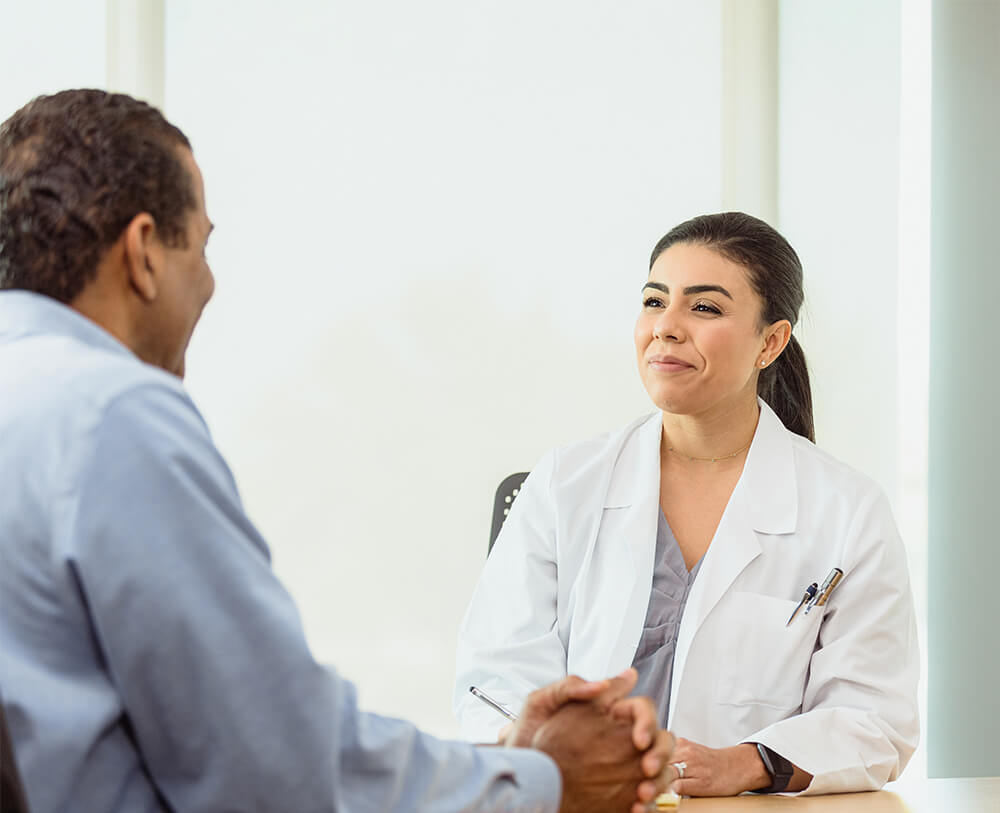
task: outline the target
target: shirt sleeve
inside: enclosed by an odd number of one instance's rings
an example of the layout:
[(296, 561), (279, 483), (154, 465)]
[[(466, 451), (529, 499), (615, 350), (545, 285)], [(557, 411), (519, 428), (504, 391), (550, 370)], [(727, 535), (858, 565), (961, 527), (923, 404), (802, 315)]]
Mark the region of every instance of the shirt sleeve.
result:
[(194, 812), (223, 810), (408, 811), (503, 810), (557, 810), (561, 791), (558, 767), (542, 753), (512, 749), (479, 748), (429, 737), (408, 723), (359, 711), (353, 686), (312, 659), (294, 603), (273, 573), (266, 545), (245, 514), (231, 475), (188, 396), (179, 388), (149, 383), (117, 397), (104, 411), (80, 474), (83, 484), (60, 548), (85, 600), (97, 647), (120, 696), (129, 728), (151, 779), (171, 809)]

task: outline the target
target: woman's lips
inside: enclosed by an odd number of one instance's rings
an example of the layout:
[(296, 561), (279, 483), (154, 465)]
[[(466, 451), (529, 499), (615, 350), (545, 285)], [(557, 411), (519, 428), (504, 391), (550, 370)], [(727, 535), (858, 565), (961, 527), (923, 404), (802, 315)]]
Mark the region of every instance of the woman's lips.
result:
[(670, 356), (663, 356), (657, 355), (649, 358), (647, 363), (649, 367), (655, 370), (663, 372), (672, 373), (681, 372), (695, 369), (692, 365), (676, 357)]

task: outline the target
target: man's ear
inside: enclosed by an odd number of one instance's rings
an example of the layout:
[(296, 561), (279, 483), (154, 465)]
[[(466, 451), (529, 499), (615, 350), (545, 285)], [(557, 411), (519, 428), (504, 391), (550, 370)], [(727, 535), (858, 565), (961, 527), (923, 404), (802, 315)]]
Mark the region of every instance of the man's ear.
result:
[(164, 246), (158, 237), (155, 220), (149, 213), (144, 212), (135, 216), (124, 229), (124, 256), (129, 285), (145, 302), (153, 302), (157, 297), (164, 256)]

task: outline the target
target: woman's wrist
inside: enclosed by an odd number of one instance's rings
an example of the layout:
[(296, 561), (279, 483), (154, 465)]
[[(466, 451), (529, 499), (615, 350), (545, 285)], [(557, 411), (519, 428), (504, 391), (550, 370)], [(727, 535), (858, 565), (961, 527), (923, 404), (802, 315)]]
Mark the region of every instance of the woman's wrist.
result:
[[(743, 780), (743, 791), (752, 791), (768, 787), (772, 782), (772, 778), (760, 756), (759, 752), (755, 743), (744, 743), (733, 748), (740, 751), (738, 769)], [(813, 775), (792, 764), (793, 773), (784, 790), (786, 792), (798, 792), (807, 788), (812, 781)]]
[(740, 783), (743, 791), (752, 791), (767, 787), (771, 784), (772, 779), (759, 755), (756, 745), (752, 743), (745, 743), (732, 747), (736, 758), (736, 772), (740, 779)]

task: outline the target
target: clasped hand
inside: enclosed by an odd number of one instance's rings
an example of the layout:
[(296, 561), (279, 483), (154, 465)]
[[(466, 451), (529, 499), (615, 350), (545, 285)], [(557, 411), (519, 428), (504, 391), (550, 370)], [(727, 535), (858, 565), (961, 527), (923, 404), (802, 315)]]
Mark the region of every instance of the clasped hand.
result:
[(633, 668), (611, 679), (589, 683), (573, 675), (530, 694), (518, 720), (510, 729), (503, 741), (507, 746), (536, 748), (550, 755), (559, 767), (563, 781), (562, 810), (575, 812), (628, 810), (632, 813), (643, 813), (655, 797), (666, 789), (678, 773), (669, 765), (674, 739), (667, 731), (659, 730), (655, 707), (647, 697), (627, 697), (635, 685), (638, 676)]

